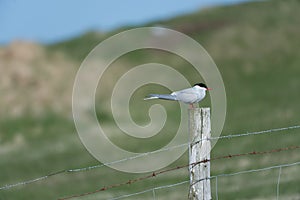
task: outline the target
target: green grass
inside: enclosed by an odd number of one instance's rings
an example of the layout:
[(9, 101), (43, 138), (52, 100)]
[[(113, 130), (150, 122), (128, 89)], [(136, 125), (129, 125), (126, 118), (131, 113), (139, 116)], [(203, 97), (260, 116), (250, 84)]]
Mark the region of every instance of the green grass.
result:
[[(210, 9), (164, 21), (154, 22), (146, 25), (158, 24), (184, 32), (201, 43), (215, 61), (223, 77), (227, 95), (227, 115), (223, 135), (256, 131), (299, 124), (300, 118), (300, 98), (299, 87), (300, 61), (299, 57), (300, 47), (299, 37), (300, 27), (299, 0), (275, 1), (255, 2)], [(32, 116), (28, 113), (18, 117), (1, 117), (0, 126), (0, 186), (34, 178), (64, 169), (76, 168), (99, 164), (85, 149), (78, 136), (72, 121), (49, 110), (39, 116)], [(109, 97), (114, 82), (125, 72), (133, 66), (150, 62), (156, 62), (170, 65), (186, 76), (192, 84), (202, 78), (195, 75), (190, 65), (174, 55), (150, 50), (132, 52), (122, 57), (112, 65), (100, 83), (105, 85), (104, 91), (99, 88), (96, 102), (100, 102), (96, 107), (98, 117), (112, 133), (114, 142), (131, 151), (142, 152), (159, 148), (167, 143), (172, 136), (170, 132), (175, 129), (178, 122), (178, 108), (176, 103), (161, 102), (167, 108), (169, 119), (167, 125), (160, 134), (146, 141), (120, 136), (121, 132), (109, 127), (115, 126), (110, 112)], [(93, 191), (107, 185), (125, 182), (147, 174), (128, 174), (105, 167), (89, 171), (76, 173), (65, 173), (28, 185), (0, 191), (0, 199), (50, 199)], [(275, 199), (278, 169), (263, 172), (227, 177), (218, 177), (218, 199)], [(295, 145), (299, 145), (300, 137), (298, 129), (265, 135), (244, 137), (227, 140), (219, 140), (212, 152), (212, 157), (223, 155), (267, 150)], [(266, 167), (280, 164), (300, 161), (299, 150), (285, 152), (220, 160), (212, 162), (212, 175)], [(102, 199), (141, 191), (146, 189), (188, 180), (188, 169), (181, 169), (130, 185), (123, 186), (78, 199)], [(49, 53), (60, 51), (78, 63), (102, 40), (125, 28), (104, 34), (92, 33), (47, 47)], [(130, 107), (133, 120), (140, 124), (148, 122), (147, 110), (153, 102), (144, 102), (140, 99), (150, 91), (169, 92), (166, 88), (153, 85), (148, 85), (138, 90), (131, 99)], [(298, 186), (300, 182), (299, 167), (282, 168), (280, 195), (282, 199), (297, 199), (300, 194)], [(188, 184), (155, 191), (157, 199), (187, 199)], [(152, 191), (127, 199), (153, 199)], [(187, 163), (188, 157), (186, 153), (170, 167)], [(215, 178), (212, 182), (212, 193), (215, 200)], [(209, 105), (209, 98), (202, 105)]]
[(78, 38), (71, 39), (64, 42), (53, 44), (48, 46), (48, 49), (47, 47), (49, 53), (59, 51), (65, 52), (67, 56), (71, 59), (75, 61), (82, 61), (95, 46), (99, 40), (104, 40), (102, 39), (106, 38), (106, 34), (103, 34), (95, 32), (90, 32), (83, 35)]

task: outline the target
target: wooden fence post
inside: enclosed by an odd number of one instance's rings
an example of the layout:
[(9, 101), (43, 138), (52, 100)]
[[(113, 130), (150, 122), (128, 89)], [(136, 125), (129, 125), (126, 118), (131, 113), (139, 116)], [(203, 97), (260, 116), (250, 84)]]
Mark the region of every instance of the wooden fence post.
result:
[(211, 144), (209, 139), (211, 135), (210, 108), (195, 108), (193, 109), (189, 109), (189, 121), (190, 141), (189, 162), (190, 184), (189, 199), (194, 200), (209, 200), (213, 198), (211, 198), (210, 175), (210, 158)]

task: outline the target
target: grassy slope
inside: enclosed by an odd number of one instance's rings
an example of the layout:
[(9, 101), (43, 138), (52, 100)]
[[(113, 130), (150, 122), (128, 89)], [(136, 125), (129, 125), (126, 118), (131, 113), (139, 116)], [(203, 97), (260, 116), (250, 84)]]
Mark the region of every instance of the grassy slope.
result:
[[(182, 31), (200, 42), (214, 59), (222, 74), (226, 88), (228, 109), (223, 135), (293, 125), (299, 123), (300, 115), (300, 109), (299, 105), (300, 95), (299, 91), (300, 85), (299, 76), (300, 70), (299, 49), (300, 15), (298, 11), (300, 7), (299, 1), (277, 1), (254, 3), (218, 8), (212, 8), (194, 14), (154, 23)], [(54, 114), (37, 119), (26, 116), (15, 119), (8, 119), (1, 122), (1, 143), (0, 184), (2, 185), (38, 176), (61, 169), (85, 166), (97, 163), (84, 149), (79, 140), (71, 121)], [(121, 182), (141, 176), (118, 172), (108, 168), (102, 168), (87, 172), (60, 175), (38, 183), (5, 191), (0, 191), (0, 199), (54, 199), (60, 196), (80, 193), (95, 190), (102, 186)], [(278, 171), (273, 171), (218, 179), (218, 193), (220, 199), (273, 199), (276, 194), (276, 184)], [(296, 131), (290, 131), (285, 134), (274, 134), (272, 138), (264, 135), (229, 140), (219, 141), (213, 150), (213, 156), (253, 151), (265, 150), (299, 144), (300, 138)], [(212, 162), (212, 174), (232, 172), (283, 163), (299, 161), (299, 151), (252, 157), (245, 157), (228, 160), (216, 161)], [(187, 173), (185, 169), (161, 176), (149, 181), (144, 181), (139, 184), (117, 188), (97, 195), (90, 196), (85, 199), (104, 199), (112, 195), (115, 196), (188, 179)], [(94, 34), (88, 35), (48, 47), (49, 51), (59, 50), (80, 61), (96, 45), (105, 37)], [(300, 177), (296, 167), (283, 169), (282, 174), (280, 195), (285, 199), (300, 195), (299, 187)], [(183, 62), (172, 57), (156, 58), (147, 57), (142, 53), (137, 52), (120, 61), (129, 67), (140, 63), (152, 61), (159, 61), (169, 64)], [(157, 191), (156, 196), (162, 199), (185, 199), (188, 189), (187, 185)], [(179, 165), (187, 162), (186, 154), (173, 165)], [(152, 199), (151, 193), (147, 193), (136, 197), (136, 199), (147, 198)], [(187, 71), (192, 81), (196, 79), (191, 72)], [(133, 113), (139, 117), (142, 113)]]

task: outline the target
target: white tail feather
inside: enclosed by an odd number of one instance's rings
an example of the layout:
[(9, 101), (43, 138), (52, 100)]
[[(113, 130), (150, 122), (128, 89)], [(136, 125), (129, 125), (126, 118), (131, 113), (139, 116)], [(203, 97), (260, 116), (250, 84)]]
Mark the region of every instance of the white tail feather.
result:
[(144, 100), (159, 99), (158, 97), (146, 97), (148, 98), (144, 98)]

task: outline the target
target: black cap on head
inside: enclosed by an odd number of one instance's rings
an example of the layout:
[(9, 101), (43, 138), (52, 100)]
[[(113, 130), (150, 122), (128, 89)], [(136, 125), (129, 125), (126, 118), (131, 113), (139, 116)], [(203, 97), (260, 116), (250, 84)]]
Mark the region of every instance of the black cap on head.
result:
[(198, 85), (198, 86), (208, 89), (208, 87), (203, 83), (198, 83), (194, 84), (194, 86)]

